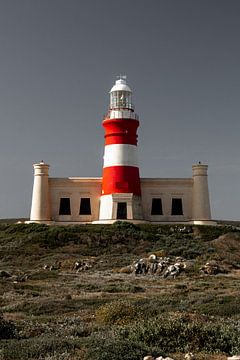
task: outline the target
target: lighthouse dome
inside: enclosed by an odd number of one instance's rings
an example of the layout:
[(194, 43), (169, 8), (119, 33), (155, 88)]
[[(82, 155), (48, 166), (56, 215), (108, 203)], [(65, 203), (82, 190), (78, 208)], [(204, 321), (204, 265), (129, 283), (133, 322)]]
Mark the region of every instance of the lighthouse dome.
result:
[(125, 78), (121, 78), (117, 80), (116, 80), (115, 84), (110, 91), (110, 92), (117, 91), (124, 91), (131, 92), (131, 90), (129, 86), (127, 85), (126, 80)]

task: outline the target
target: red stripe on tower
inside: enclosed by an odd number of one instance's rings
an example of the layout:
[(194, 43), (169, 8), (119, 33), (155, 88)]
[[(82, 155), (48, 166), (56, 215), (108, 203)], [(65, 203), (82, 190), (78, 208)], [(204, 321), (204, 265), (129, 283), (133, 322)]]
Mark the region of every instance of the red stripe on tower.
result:
[(116, 82), (110, 92), (110, 105), (109, 110), (103, 121), (103, 126), (105, 130), (105, 144), (102, 189), (102, 195), (108, 195), (116, 193), (131, 193), (134, 195), (140, 196), (141, 194), (139, 172), (137, 157), (137, 129), (139, 125), (138, 117), (134, 111), (134, 107), (132, 103), (132, 93), (124, 77), (120, 77)]

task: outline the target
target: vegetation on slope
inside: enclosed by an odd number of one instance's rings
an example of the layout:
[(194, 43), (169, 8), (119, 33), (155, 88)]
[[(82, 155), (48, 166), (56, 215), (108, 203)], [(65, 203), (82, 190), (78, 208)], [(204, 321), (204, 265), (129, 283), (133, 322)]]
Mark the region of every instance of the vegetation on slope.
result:
[[(0, 318), (0, 359), (9, 360), (38, 359), (59, 360), (96, 359), (100, 360), (141, 359), (145, 354), (159, 355), (172, 355), (176, 359), (181, 359), (183, 353), (190, 350), (197, 354), (197, 359), (226, 359), (226, 354), (240, 354), (240, 279), (239, 275), (240, 259), (240, 231), (230, 226), (209, 227), (205, 226), (195, 227), (148, 225), (136, 225), (118, 222), (113, 225), (48, 226), (36, 224), (0, 224), (0, 244), (1, 270), (8, 272), (13, 276), (0, 278), (0, 289), (2, 316)], [(159, 276), (148, 276), (118, 273), (117, 270), (150, 253), (156, 253), (168, 256), (181, 256), (194, 262), (191, 271), (181, 274), (177, 279), (164, 279)], [(214, 276), (204, 276), (199, 273), (199, 267), (209, 260), (215, 259), (229, 269), (231, 273)], [(92, 263), (92, 268), (85, 272), (77, 273), (73, 270), (73, 263), (80, 258)], [(53, 266), (61, 262), (61, 266)], [(49, 270), (50, 264), (54, 270)]]

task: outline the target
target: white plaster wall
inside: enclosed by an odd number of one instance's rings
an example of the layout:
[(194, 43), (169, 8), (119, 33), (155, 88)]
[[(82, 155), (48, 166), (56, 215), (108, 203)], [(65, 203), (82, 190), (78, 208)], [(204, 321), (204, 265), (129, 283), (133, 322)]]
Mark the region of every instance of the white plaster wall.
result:
[[(183, 179), (153, 179), (141, 178), (141, 185), (142, 197), (143, 215), (144, 219), (149, 221), (156, 222), (167, 222), (188, 221), (192, 219), (192, 197), (193, 181), (191, 178)], [(183, 215), (176, 216), (172, 216), (171, 213), (172, 198), (181, 198), (183, 206)], [(163, 215), (151, 215), (152, 198), (162, 198), (162, 203)]]
[[(131, 194), (117, 194), (101, 196), (101, 192), (102, 178), (49, 178), (49, 186), (51, 206), (51, 218), (53, 221), (70, 222), (89, 222), (107, 219), (112, 219), (116, 218), (116, 208), (117, 200), (125, 201), (129, 204), (129, 200), (125, 196)], [(193, 178), (181, 179), (155, 179), (141, 178), (142, 204), (142, 208), (139, 199), (133, 199), (132, 208), (127, 210), (130, 219), (131, 213), (133, 210), (133, 219), (142, 219), (153, 222), (179, 222), (192, 220)], [(171, 216), (171, 208), (172, 198), (182, 198), (183, 208), (183, 215), (179, 216)], [(90, 197), (92, 215), (79, 215), (80, 201), (81, 197)], [(71, 204), (71, 215), (59, 215), (60, 197), (69, 197)], [(152, 198), (162, 198), (163, 215), (151, 215)], [(143, 209), (143, 217), (141, 212)]]
[(142, 201), (141, 197), (137, 196), (133, 196), (132, 209), (133, 214), (133, 218), (137, 220), (142, 220), (145, 218), (143, 218)]
[(100, 206), (99, 219), (102, 220), (106, 220), (113, 219), (113, 204), (112, 195), (102, 195), (100, 199)]
[[(101, 194), (101, 188), (102, 178), (49, 178), (49, 185), (51, 204), (51, 218), (53, 221), (70, 222), (90, 222), (98, 220), (99, 214), (99, 201)], [(70, 198), (71, 210), (71, 215), (59, 215), (60, 198), (65, 197)], [(79, 215), (80, 205), (80, 198), (90, 198), (91, 206), (91, 215)]]

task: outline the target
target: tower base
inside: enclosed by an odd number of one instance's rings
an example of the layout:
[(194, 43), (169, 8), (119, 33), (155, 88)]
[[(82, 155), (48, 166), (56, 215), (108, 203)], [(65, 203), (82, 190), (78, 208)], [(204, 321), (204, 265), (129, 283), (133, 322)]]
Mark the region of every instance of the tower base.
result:
[(122, 220), (143, 220), (142, 206), (141, 201), (141, 197), (134, 195), (131, 193), (114, 193), (116, 194), (105, 195), (101, 196), (100, 201), (100, 207), (99, 222)]

